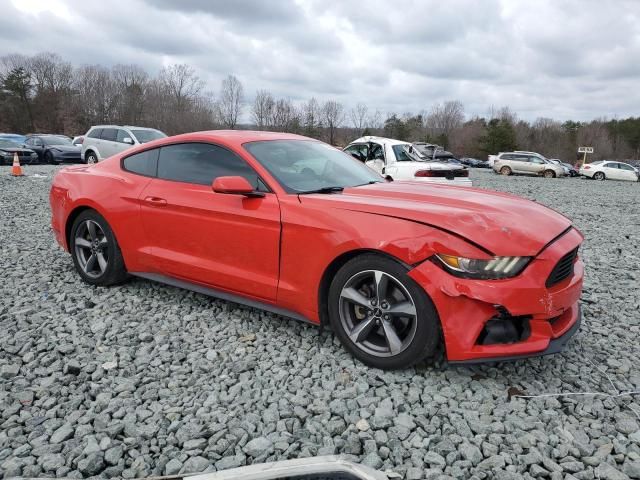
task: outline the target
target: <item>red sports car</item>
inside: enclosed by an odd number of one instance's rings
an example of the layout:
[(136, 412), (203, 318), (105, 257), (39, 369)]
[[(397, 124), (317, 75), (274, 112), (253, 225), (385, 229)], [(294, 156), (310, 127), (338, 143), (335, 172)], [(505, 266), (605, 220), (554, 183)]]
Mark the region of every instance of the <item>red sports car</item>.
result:
[(478, 362), (542, 355), (559, 351), (579, 327), (583, 265), (577, 254), (583, 237), (567, 218), (536, 203), (510, 195), (468, 188), (407, 182), (389, 182), (353, 158), (322, 142), (291, 134), (241, 131), (209, 131), (165, 138), (133, 148), (94, 165), (67, 167), (56, 175), (51, 189), (52, 225), (58, 243), (71, 253), (77, 271), (87, 283), (105, 286), (122, 282), (131, 274), (264, 309), (331, 328), (348, 350), (368, 365), (383, 368), (404, 368), (432, 355), (441, 343), (450, 362)]

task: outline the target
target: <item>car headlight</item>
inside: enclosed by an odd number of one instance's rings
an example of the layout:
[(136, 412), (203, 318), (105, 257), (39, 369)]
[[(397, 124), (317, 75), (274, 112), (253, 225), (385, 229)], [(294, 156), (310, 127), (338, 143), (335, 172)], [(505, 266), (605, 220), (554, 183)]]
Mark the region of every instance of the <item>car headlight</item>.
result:
[(473, 259), (442, 254), (437, 254), (436, 257), (444, 268), (452, 274), (461, 277), (480, 279), (501, 279), (513, 277), (517, 275), (524, 269), (531, 259), (531, 257), (520, 257), (498, 256), (488, 260)]

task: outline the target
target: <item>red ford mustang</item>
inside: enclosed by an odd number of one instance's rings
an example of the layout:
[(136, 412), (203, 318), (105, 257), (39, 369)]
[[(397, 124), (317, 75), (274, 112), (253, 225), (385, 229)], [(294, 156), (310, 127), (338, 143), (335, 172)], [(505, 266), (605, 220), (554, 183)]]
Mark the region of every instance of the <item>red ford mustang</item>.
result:
[(577, 254), (583, 237), (567, 218), (534, 202), (504, 194), (468, 188), (387, 181), (355, 159), (326, 144), (297, 135), (240, 131), (211, 131), (169, 137), (134, 148), (94, 165), (67, 167), (56, 175), (51, 189), (52, 225), (58, 243), (68, 250), (82, 279), (93, 285), (113, 285), (135, 275), (268, 310), (316, 324), (330, 325), (345, 347), (366, 364), (382, 368), (403, 368), (430, 356), (442, 343), (449, 362), (477, 362), (542, 355), (559, 351), (579, 327), (583, 266)]

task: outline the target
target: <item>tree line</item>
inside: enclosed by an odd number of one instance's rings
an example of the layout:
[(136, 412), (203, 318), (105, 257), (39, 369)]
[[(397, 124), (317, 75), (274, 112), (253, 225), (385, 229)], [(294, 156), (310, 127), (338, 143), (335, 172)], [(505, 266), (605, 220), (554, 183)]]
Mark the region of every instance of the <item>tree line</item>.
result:
[(418, 113), (380, 112), (361, 102), (349, 107), (334, 99), (320, 101), (316, 98), (295, 102), (288, 98), (279, 98), (266, 90), (259, 90), (247, 100), (241, 80), (230, 74), (221, 83), (217, 92), (210, 91), (192, 66), (184, 64), (169, 65), (152, 75), (136, 64), (107, 67), (100, 65), (73, 65), (56, 54), (45, 52), (32, 56), (13, 54), (0, 57), (0, 131), (20, 133), (38, 132), (43, 133), (83, 134), (94, 124), (125, 124), (157, 128), (170, 135), (192, 131), (222, 128), (249, 128), (296, 133), (342, 145), (364, 134), (381, 135), (406, 141), (425, 141), (439, 144), (458, 155), (484, 158), (489, 154), (516, 149), (537, 151), (549, 157), (574, 161), (578, 146), (594, 146), (594, 159), (638, 159), (640, 155), (640, 118), (612, 119), (596, 119), (588, 122), (558, 121), (548, 118), (539, 118), (531, 122), (520, 119), (507, 107), (492, 109), (484, 116), (466, 117), (463, 103), (454, 100), (436, 104)]

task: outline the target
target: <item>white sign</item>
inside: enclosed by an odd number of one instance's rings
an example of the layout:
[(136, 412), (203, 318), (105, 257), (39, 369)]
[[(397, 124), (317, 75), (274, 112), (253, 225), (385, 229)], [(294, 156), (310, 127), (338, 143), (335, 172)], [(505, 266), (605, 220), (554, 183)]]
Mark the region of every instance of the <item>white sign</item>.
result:
[(593, 154), (594, 152), (594, 151), (593, 147), (579, 147), (578, 150), (579, 153), (584, 153)]

